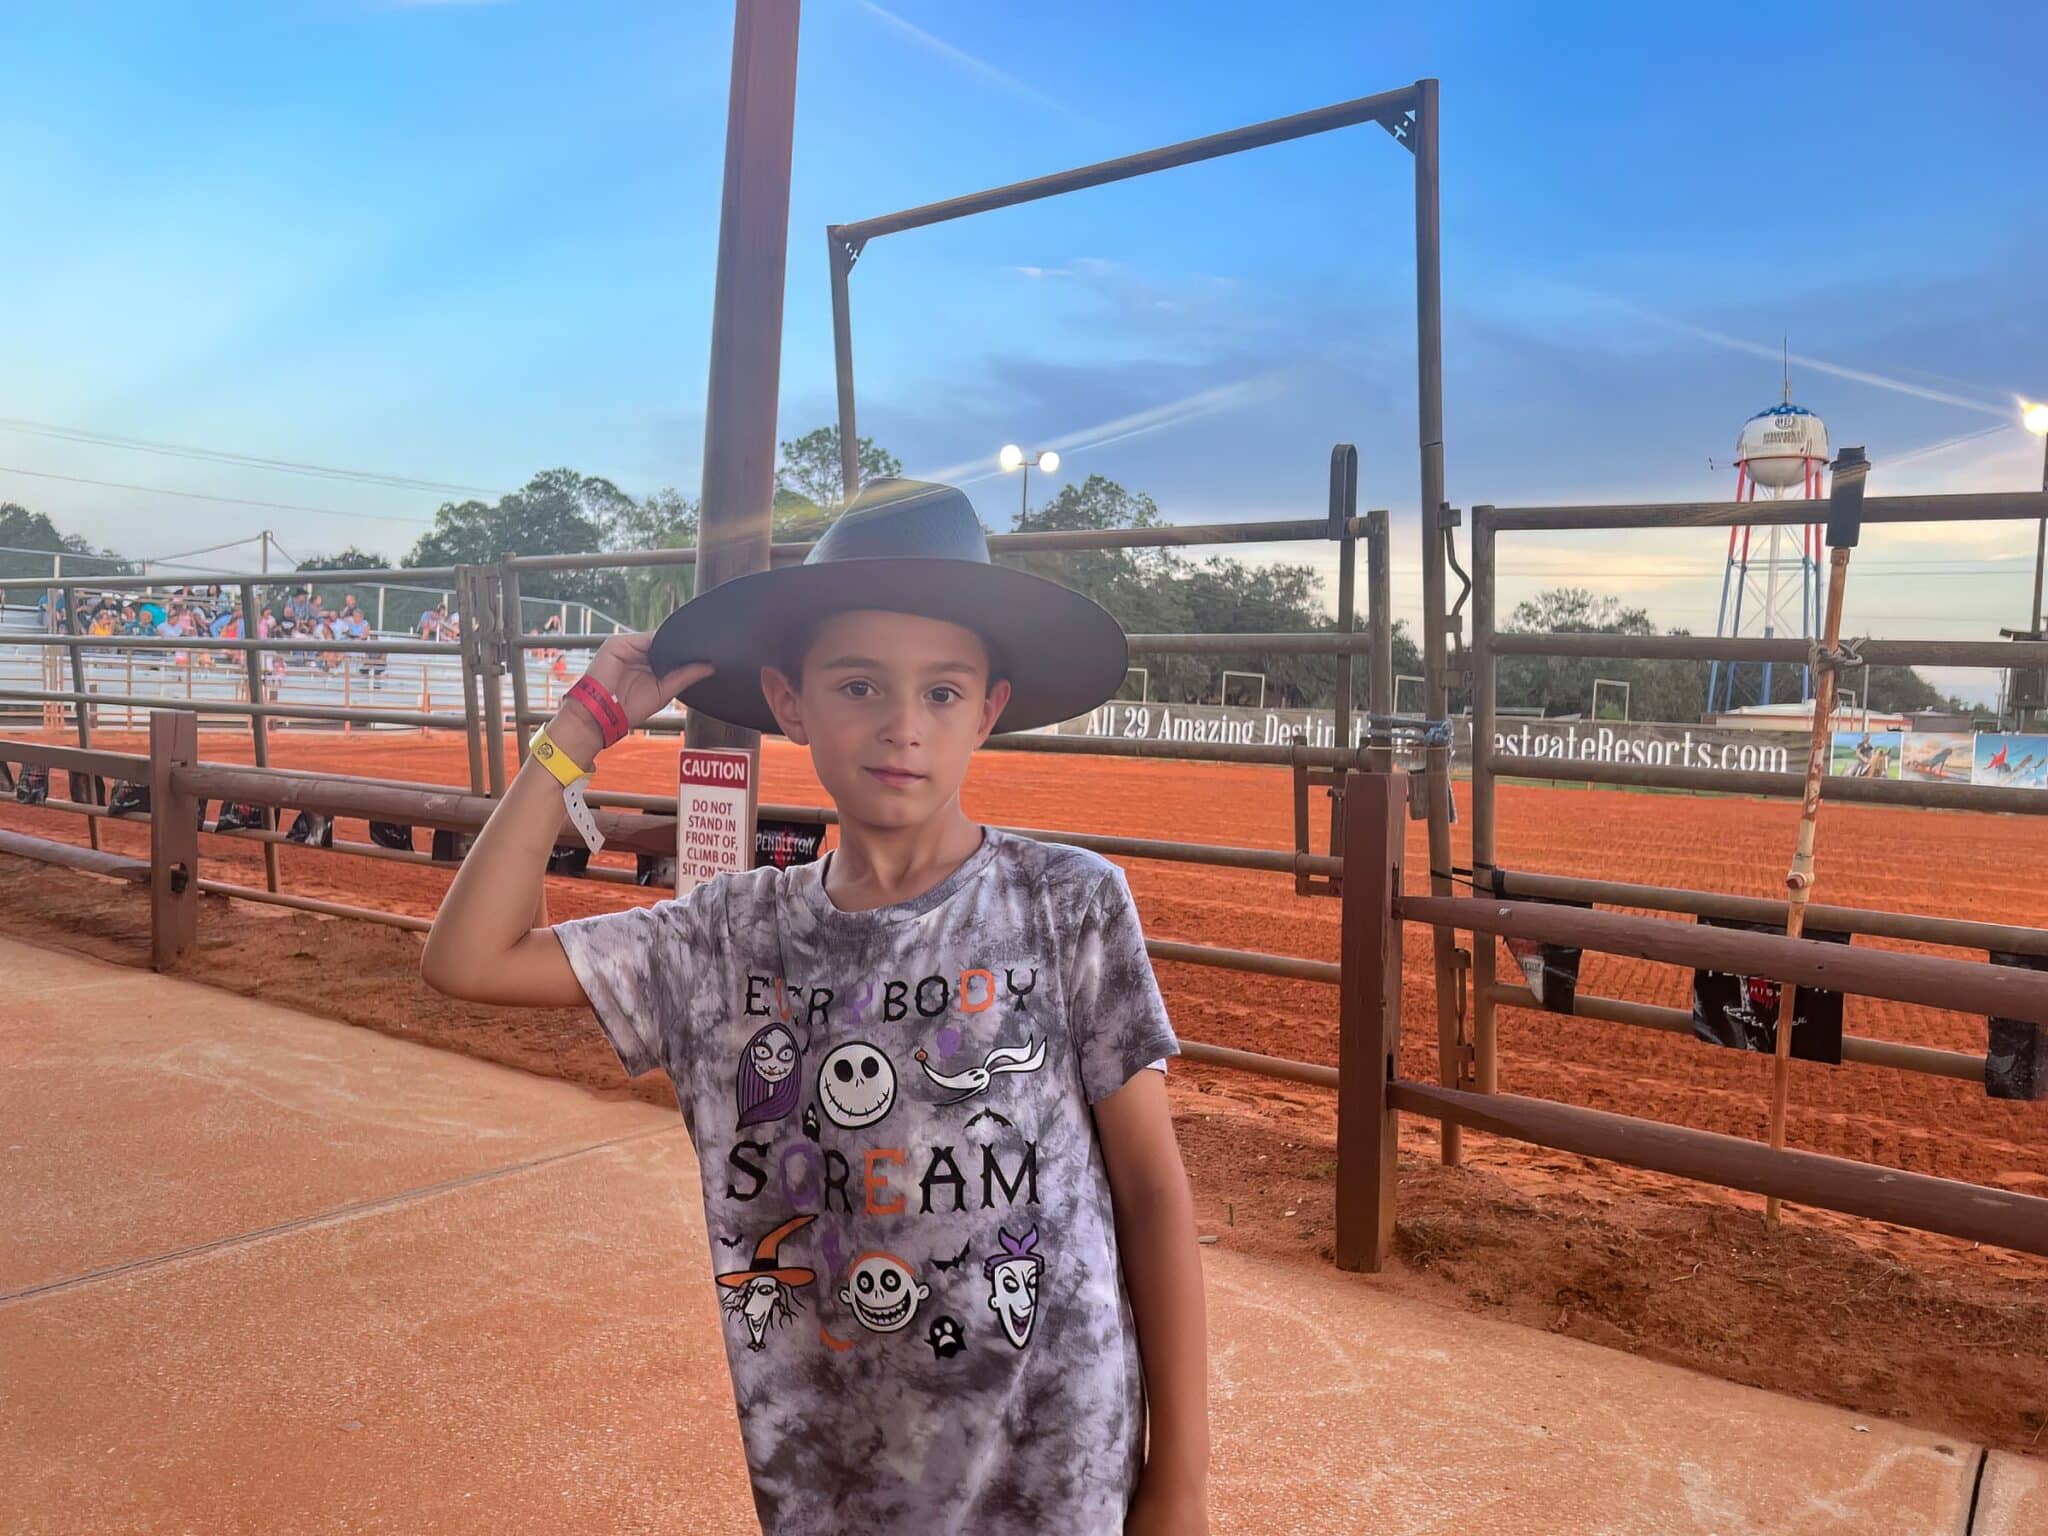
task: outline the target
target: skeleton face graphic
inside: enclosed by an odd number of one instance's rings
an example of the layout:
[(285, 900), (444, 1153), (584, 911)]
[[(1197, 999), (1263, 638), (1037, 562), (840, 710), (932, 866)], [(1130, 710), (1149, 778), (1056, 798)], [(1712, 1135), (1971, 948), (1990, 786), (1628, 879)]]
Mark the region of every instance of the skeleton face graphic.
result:
[(849, 1284), (839, 1292), (841, 1302), (850, 1306), (861, 1325), (873, 1333), (893, 1333), (908, 1327), (920, 1303), (930, 1295), (930, 1286), (919, 1283), (907, 1265), (901, 1260), (887, 1253), (871, 1252), (858, 1257), (849, 1272)]
[(823, 1059), (818, 1076), (818, 1099), (828, 1117), (837, 1125), (850, 1129), (864, 1128), (881, 1120), (893, 1106), (896, 1092), (895, 1072), (887, 1056), (874, 1045), (856, 1041), (838, 1046)]
[(776, 1026), (764, 1031), (752, 1044), (750, 1059), (753, 1070), (768, 1083), (778, 1083), (788, 1077), (797, 1064), (798, 1054), (794, 1039), (788, 1030)]

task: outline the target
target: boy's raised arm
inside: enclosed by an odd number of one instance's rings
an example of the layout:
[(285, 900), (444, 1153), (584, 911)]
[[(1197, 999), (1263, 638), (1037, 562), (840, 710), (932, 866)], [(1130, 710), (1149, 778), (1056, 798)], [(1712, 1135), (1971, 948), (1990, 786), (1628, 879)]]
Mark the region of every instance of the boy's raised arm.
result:
[[(575, 1006), (588, 1001), (552, 928), (536, 927), (547, 861), (566, 820), (562, 785), (544, 766), (528, 759), (464, 859), (430, 931), (422, 960), (422, 976), (434, 989), (469, 1001), (532, 1006)], [(612, 691), (634, 727), (710, 671), (705, 666), (684, 667), (657, 681), (647, 665), (648, 634), (614, 636), (592, 659), (587, 673)], [(590, 767), (602, 745), (601, 729), (579, 704), (565, 703), (548, 727), (548, 735), (575, 763)]]

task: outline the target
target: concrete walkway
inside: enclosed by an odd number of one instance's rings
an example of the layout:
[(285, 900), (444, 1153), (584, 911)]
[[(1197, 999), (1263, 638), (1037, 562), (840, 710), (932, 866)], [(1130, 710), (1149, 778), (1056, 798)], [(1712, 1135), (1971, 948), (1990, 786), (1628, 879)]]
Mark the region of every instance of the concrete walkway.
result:
[[(0, 1531), (41, 1532), (747, 1532), (752, 1525), (690, 1152), (676, 1115), (201, 987), (0, 940)], [(1580, 1343), (1387, 1296), (1360, 1278), (1207, 1248), (1215, 1406), (1215, 1529), (1221, 1532), (1528, 1533), (2011, 1536), (2048, 1531), (2048, 1476), (2039, 1462), (1993, 1455), (1983, 1471), (1978, 1447), (1768, 1395)]]

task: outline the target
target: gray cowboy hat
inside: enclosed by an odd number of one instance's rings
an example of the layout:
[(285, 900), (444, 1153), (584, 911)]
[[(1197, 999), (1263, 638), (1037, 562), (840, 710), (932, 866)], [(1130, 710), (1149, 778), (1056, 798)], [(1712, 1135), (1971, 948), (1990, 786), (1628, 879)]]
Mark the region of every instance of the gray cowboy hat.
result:
[(997, 728), (1022, 731), (1084, 715), (1115, 693), (1128, 671), (1127, 641), (1117, 621), (1094, 601), (1053, 581), (991, 563), (984, 530), (967, 495), (953, 486), (885, 478), (868, 484), (799, 564), (753, 573), (713, 587), (671, 613), (654, 635), (649, 657), (656, 676), (691, 662), (710, 662), (716, 671), (681, 694), (685, 708), (737, 725), (772, 734), (780, 730), (759, 685), (763, 665), (782, 666), (793, 628), (841, 612), (877, 609), (952, 622), (979, 635), (990, 650), (993, 678), (1008, 679), (1013, 691)]

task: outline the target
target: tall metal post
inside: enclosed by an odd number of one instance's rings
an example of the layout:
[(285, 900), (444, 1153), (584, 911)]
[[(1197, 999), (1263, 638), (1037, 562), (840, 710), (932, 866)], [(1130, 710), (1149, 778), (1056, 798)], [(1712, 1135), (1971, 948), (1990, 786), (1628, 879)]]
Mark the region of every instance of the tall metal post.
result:
[(1390, 1084), (1397, 1078), (1402, 997), (1402, 925), (1395, 914), (1405, 836), (1405, 775), (1345, 773), (1340, 1007), (1335, 1256), (1339, 1269), (1377, 1273), (1385, 1265), (1394, 1237), (1398, 1155), (1398, 1118), (1388, 1099)]
[[(1495, 543), (1491, 506), (1476, 506), (1471, 513), (1471, 547), (1473, 592), (1471, 800), (1472, 806), (1472, 878), (1475, 895), (1490, 892), (1496, 856), (1496, 782), (1489, 764), (1495, 733), (1497, 673), (1493, 645), (1496, 620)], [(1471, 987), (1475, 1088), (1482, 1093), (1497, 1092), (1497, 1033), (1494, 994), (1498, 948), (1497, 935), (1475, 933), (1472, 952), (1473, 982)]]
[[(1418, 80), (1414, 128), (1420, 487), (1423, 549), (1425, 713), (1429, 721), (1443, 721), (1448, 715), (1446, 572), (1442, 538), (1445, 488), (1442, 370), (1438, 81)], [(1441, 1081), (1447, 1086), (1459, 1087), (1463, 1072), (1457, 993), (1455, 934), (1443, 927), (1433, 928), (1433, 961)], [(1428, 747), (1425, 760), (1431, 895), (1452, 896), (1450, 816), (1451, 790), (1449, 748)], [(1461, 1128), (1445, 1120), (1440, 1126), (1442, 1162), (1454, 1166), (1461, 1157)]]
[[(268, 653), (249, 648), (243, 651), (249, 703), (253, 706), (250, 721), (254, 766), (267, 770), (270, 761), (268, 749), (268, 716), (261, 711), (269, 703), (265, 682), (265, 667)], [(243, 612), (242, 639), (256, 639), (257, 588), (254, 582), (242, 582), (240, 589)], [(274, 894), (280, 889), (279, 855), (275, 842), (265, 841), (263, 845), (266, 889)], [(275, 818), (270, 807), (262, 807), (258, 826), (267, 831), (272, 828)], [(345, 657), (345, 665), (354, 659)]]
[[(1330, 535), (1337, 541), (1339, 555), (1338, 632), (1347, 636), (1356, 632), (1356, 513), (1359, 458), (1354, 444), (1338, 444), (1332, 450), (1329, 499)], [(1338, 655), (1335, 668), (1334, 719), (1336, 745), (1342, 749), (1352, 746), (1354, 656), (1348, 649)]]
[[(707, 403), (698, 571), (699, 592), (769, 566), (778, 395), (800, 12), (799, 0), (742, 0), (736, 10)], [(686, 719), (686, 738), (693, 747), (752, 747), (759, 734), (693, 714)]]
[[(2048, 571), (2048, 516), (2044, 516), (2037, 525), (2037, 545), (2032, 607), (2032, 628), (2037, 637), (2042, 637), (2044, 628), (2044, 571)], [(2044, 436), (2042, 491), (2048, 494), (2048, 436)]]
[[(1383, 717), (1393, 714), (1394, 675), (1392, 645), (1390, 513), (1385, 509), (1375, 509), (1366, 514), (1368, 613), (1372, 645), (1367, 691), (1369, 713)], [(1389, 745), (1372, 749), (1368, 759), (1375, 773), (1387, 773), (1393, 769), (1393, 747)]]
[(842, 467), (842, 499), (850, 500), (859, 487), (859, 458), (850, 325), (849, 276), (860, 250), (845, 238), (839, 226), (828, 226), (827, 232), (833, 322), (837, 411)]

